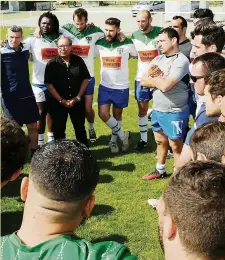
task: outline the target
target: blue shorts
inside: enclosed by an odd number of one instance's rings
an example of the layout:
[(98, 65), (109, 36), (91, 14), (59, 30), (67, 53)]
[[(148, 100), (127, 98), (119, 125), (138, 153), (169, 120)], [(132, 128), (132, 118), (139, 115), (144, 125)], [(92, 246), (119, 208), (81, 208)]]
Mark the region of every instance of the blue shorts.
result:
[(153, 95), (152, 96), (153, 90), (150, 88), (141, 86), (140, 83), (140, 81), (135, 81), (135, 99), (140, 102), (148, 102), (152, 99)]
[(104, 105), (107, 104), (112, 104), (117, 108), (124, 108), (128, 106), (129, 98), (129, 89), (113, 89), (105, 87), (102, 85), (99, 86), (98, 97), (98, 106)]
[(35, 96), (27, 98), (18, 100), (19, 99), (12, 100), (14, 99), (4, 100), (2, 97), (1, 102), (1, 104), (4, 115), (6, 117), (11, 120), (15, 120), (19, 125), (28, 124), (37, 122), (40, 118), (39, 111), (34, 97)]
[(93, 77), (92, 76), (89, 80), (89, 82), (87, 88), (85, 92), (85, 95), (93, 95), (94, 93), (95, 82), (95, 78)]
[(176, 140), (184, 138), (188, 124), (189, 120), (189, 109), (186, 110), (182, 112), (180, 112), (171, 113), (155, 111), (154, 109), (152, 112), (152, 118), (151, 123), (153, 132), (154, 131), (158, 131), (162, 130), (165, 135), (170, 139), (172, 140)]

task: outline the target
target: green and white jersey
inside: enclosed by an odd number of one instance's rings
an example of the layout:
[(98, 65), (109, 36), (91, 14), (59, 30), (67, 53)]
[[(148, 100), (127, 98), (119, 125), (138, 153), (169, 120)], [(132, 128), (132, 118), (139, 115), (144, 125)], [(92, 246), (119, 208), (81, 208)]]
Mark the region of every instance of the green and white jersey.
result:
[(142, 30), (138, 30), (132, 34), (132, 40), (135, 46), (136, 50), (138, 54), (138, 67), (136, 76), (136, 80), (139, 81), (143, 75), (148, 69), (150, 63), (159, 53), (157, 47), (157, 38), (159, 33), (162, 28), (161, 27), (153, 26), (151, 32), (145, 34)]
[(130, 84), (129, 80), (129, 76), (128, 61), (130, 57), (136, 57), (137, 55), (133, 42), (127, 38), (122, 42), (117, 40), (114, 42), (108, 42), (104, 39), (99, 40), (96, 44), (96, 56), (100, 54), (101, 66), (101, 80), (100, 84), (106, 87), (114, 89), (128, 89)]
[(75, 24), (65, 24), (60, 30), (63, 34), (64, 35), (70, 37), (72, 41), (72, 53), (82, 57), (88, 69), (91, 76), (93, 77), (94, 75), (94, 57), (95, 45), (97, 41), (98, 40), (104, 37), (104, 33), (103, 32), (99, 27), (87, 28), (83, 31), (79, 32), (74, 25)]
[(44, 242), (32, 247), (24, 245), (15, 233), (14, 234), (8, 235), (1, 238), (1, 248), (0, 259), (3, 260), (101, 260), (137, 260), (137, 257), (132, 255), (127, 247), (118, 243), (109, 241), (97, 243), (93, 244), (83, 239), (80, 239), (75, 236), (67, 235), (63, 235)]
[(58, 35), (48, 35), (50, 36), (46, 36), (38, 38), (33, 36), (31, 36), (24, 40), (24, 44), (25, 43), (29, 46), (29, 50), (32, 55), (33, 68), (32, 83), (35, 84), (44, 84), (44, 80), (45, 68), (48, 61), (58, 54), (57, 43)]

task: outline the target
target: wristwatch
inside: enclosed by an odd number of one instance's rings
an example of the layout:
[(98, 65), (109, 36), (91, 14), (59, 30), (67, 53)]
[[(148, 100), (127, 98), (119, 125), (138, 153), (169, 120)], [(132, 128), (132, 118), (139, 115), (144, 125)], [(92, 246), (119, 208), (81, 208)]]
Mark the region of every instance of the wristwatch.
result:
[(78, 96), (76, 96), (77, 102), (80, 102), (81, 100), (82, 99)]

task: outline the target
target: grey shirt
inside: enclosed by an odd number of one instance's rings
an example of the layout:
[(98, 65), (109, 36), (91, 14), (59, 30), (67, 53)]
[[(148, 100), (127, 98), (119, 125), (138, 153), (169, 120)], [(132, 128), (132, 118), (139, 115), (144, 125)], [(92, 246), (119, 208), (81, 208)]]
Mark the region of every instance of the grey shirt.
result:
[(165, 112), (181, 112), (188, 109), (188, 103), (189, 89), (188, 85), (189, 79), (189, 61), (187, 57), (180, 52), (168, 57), (163, 54), (158, 56), (151, 62), (150, 67), (153, 65), (157, 65), (157, 66), (161, 72), (160, 77), (164, 78), (168, 77), (179, 80), (179, 82), (173, 86), (170, 90), (166, 92), (162, 92), (162, 91), (154, 87), (153, 96), (153, 107), (156, 111)]
[(190, 40), (188, 39), (184, 40), (183, 42), (179, 43), (179, 48), (181, 53), (182, 52), (188, 59), (190, 58), (190, 54), (192, 46)]

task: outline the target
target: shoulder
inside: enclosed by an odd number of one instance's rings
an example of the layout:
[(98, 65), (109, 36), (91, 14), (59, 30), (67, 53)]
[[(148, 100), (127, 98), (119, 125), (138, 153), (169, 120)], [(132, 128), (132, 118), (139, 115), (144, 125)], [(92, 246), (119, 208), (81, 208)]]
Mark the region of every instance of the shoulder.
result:
[(68, 30), (72, 29), (74, 26), (73, 24), (69, 23), (68, 23), (64, 25), (63, 24), (62, 28)]
[(89, 33), (92, 34), (99, 33), (103, 33), (103, 31), (101, 30), (102, 29), (96, 26), (92, 26), (94, 27), (90, 27), (88, 30)]
[(141, 32), (142, 31), (138, 30), (132, 33), (132, 37), (130, 38), (134, 39), (138, 39), (136, 38), (140, 37)]
[(163, 28), (158, 26), (153, 26), (152, 32), (154, 32), (158, 34)]
[(106, 43), (105, 38), (101, 38), (103, 39), (99, 39), (96, 43), (96, 45), (100, 45), (104, 46)]
[(183, 53), (179, 52), (177, 55), (177, 60), (180, 62), (182, 62), (182, 64), (185, 64), (189, 66), (190, 63), (189, 60)]
[(70, 54), (70, 57), (71, 61), (77, 62), (84, 63), (83, 59), (79, 56), (78, 55)]

